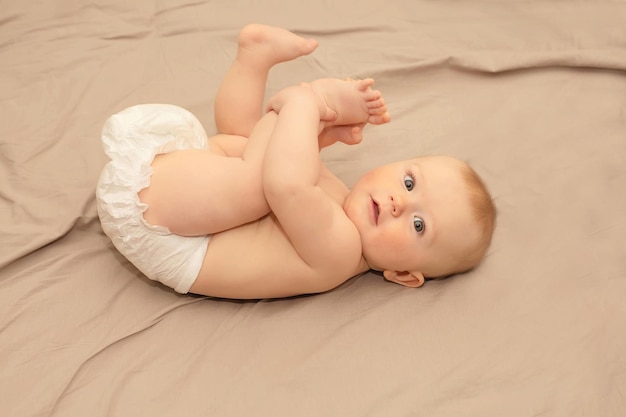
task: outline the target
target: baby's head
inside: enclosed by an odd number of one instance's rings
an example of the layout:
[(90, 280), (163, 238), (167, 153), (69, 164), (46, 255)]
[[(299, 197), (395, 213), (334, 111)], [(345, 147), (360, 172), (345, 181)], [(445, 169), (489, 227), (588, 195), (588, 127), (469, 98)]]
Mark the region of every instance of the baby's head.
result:
[(427, 156), (389, 164), (370, 171), (360, 178), (351, 190), (344, 203), (344, 210), (360, 232), (363, 254), (372, 269), (382, 271), (386, 279), (406, 286), (420, 287), (427, 278), (437, 278), (467, 271), (476, 266), (484, 256), (490, 244), (494, 228), (496, 211), (491, 198), (482, 181), (469, 165), (457, 159), (444, 156)]

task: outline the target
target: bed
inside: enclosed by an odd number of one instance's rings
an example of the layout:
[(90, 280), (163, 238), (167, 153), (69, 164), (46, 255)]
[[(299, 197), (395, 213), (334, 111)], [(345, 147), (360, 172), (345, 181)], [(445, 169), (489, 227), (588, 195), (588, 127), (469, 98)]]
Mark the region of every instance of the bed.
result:
[[(626, 1), (347, 1), (99, 0), (88, 2), (58, 0), (47, 2), (4, 2), (0, 16), (0, 411), (3, 416), (580, 416), (626, 416)], [(215, 132), (212, 111), (217, 86), (234, 56), (238, 29), (251, 21), (281, 26), (321, 42), (316, 53), (276, 68), (269, 77), (268, 95), (286, 86), (324, 76), (374, 77), (394, 117), (390, 124), (366, 129), (364, 142), (354, 148), (339, 144), (322, 152), (327, 165), (350, 186), (361, 173), (380, 164), (423, 154), (448, 154), (468, 161), (483, 177), (493, 195), (499, 214), (494, 240), (484, 263), (469, 273), (410, 289), (386, 282), (380, 274), (368, 272), (327, 293), (276, 300), (237, 301), (179, 294), (147, 279), (114, 249), (98, 221), (94, 192), (100, 171), (106, 162), (99, 135), (104, 122), (111, 114), (138, 103), (173, 103), (194, 112), (210, 135)]]

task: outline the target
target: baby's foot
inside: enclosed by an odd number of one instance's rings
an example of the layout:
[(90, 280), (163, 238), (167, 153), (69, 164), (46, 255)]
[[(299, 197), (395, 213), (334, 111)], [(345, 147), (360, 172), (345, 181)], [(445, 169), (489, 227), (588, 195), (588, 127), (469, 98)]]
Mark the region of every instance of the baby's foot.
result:
[(283, 28), (268, 26), (257, 24), (251, 24), (244, 27), (240, 32), (238, 38), (238, 46), (237, 59), (243, 63), (260, 66), (268, 68), (278, 63), (292, 60), (301, 56), (309, 54), (317, 48), (318, 44), (316, 40), (303, 38)]
[(349, 125), (342, 125), (330, 126), (322, 130), (322, 131), (319, 135), (319, 145), (320, 149), (331, 145), (339, 141), (349, 145), (359, 144), (363, 138), (363, 129), (366, 124), (365, 122), (357, 124)]
[(348, 125), (360, 124), (360, 123), (383, 124), (390, 121), (390, 116), (380, 91), (370, 88), (374, 84), (374, 80), (370, 78), (362, 80), (344, 80), (329, 78), (323, 78), (311, 82), (310, 85), (314, 92), (322, 98), (328, 108), (336, 113), (337, 117), (333, 121), (326, 122), (325, 126)]

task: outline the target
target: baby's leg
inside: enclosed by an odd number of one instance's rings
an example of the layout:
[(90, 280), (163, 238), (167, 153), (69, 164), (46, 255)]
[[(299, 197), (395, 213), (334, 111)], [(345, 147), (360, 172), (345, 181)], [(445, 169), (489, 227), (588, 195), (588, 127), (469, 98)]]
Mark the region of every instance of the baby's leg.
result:
[(320, 112), (320, 134), (329, 129), (345, 126), (352, 126), (358, 129), (367, 123), (382, 124), (390, 121), (390, 116), (380, 92), (371, 88), (375, 80), (370, 79), (360, 80), (345, 80), (326, 78), (313, 81), (309, 84), (304, 83), (297, 87), (291, 87), (283, 90), (269, 100), (266, 110), (273, 110), (279, 112), (284, 104), (295, 94), (300, 94), (298, 89), (310, 89), (317, 97), (316, 101)]
[(385, 103), (380, 92), (371, 88), (375, 81), (370, 78), (362, 80), (353, 80), (349, 79), (343, 80), (331, 78), (321, 78), (310, 83), (311, 88), (323, 99), (327, 107), (335, 112), (337, 115), (336, 119), (324, 122), (326, 127), (335, 126), (349, 125), (361, 123), (382, 124), (386, 123), (390, 121), (390, 116)]
[(252, 24), (242, 28), (238, 38), (238, 49), (236, 58), (224, 78), (217, 93), (215, 101), (215, 118), (218, 132), (223, 133), (248, 137), (255, 125), (261, 119), (267, 77), (271, 67), (278, 63), (288, 61), (310, 53), (318, 46), (317, 40), (305, 39), (284, 29), (256, 24)]
[[(261, 180), (261, 160), (222, 156), (206, 150), (183, 150), (156, 156), (152, 164), (153, 171), (149, 187), (145, 188), (139, 192), (139, 199), (148, 206), (143, 216), (148, 223), (167, 227), (174, 233), (186, 236), (193, 236), (218, 233), (255, 220), (269, 213), (270, 209), (266, 201)], [(258, 122), (248, 140), (267, 143), (275, 124), (275, 114), (268, 114)]]
[(270, 68), (274, 65), (312, 52), (318, 45), (316, 41), (302, 38), (284, 29), (254, 24), (244, 27), (239, 34), (237, 56), (225, 77), (217, 93), (215, 104), (215, 118), (219, 133), (249, 137), (243, 157), (228, 157), (205, 151), (180, 151), (158, 156), (152, 164), (153, 171), (150, 186), (139, 193), (140, 200), (149, 205), (143, 216), (148, 223), (166, 226), (174, 233), (191, 236), (217, 233), (257, 219), (270, 212), (262, 188), (260, 173), (264, 150), (273, 127), (269, 117), (261, 121), (266, 79)]

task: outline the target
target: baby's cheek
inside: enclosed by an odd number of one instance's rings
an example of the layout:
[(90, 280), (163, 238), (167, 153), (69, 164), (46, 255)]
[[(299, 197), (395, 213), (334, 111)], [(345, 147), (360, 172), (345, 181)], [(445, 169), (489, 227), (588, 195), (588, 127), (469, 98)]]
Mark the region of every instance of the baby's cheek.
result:
[(415, 239), (411, 239), (404, 231), (395, 230), (385, 234), (384, 240), (387, 251), (394, 255), (398, 258), (402, 258), (408, 256), (414, 252), (416, 248), (416, 244)]

